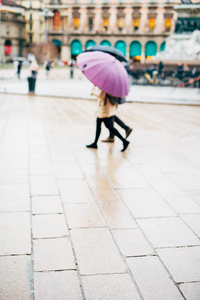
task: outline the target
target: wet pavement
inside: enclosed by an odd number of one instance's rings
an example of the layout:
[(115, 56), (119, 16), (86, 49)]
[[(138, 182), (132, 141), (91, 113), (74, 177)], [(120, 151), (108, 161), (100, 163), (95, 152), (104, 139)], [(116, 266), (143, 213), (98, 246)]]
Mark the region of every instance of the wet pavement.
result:
[[(99, 142), (97, 150), (86, 149), (85, 145), (93, 141), (95, 132), (95, 116), (96, 102), (80, 99), (1, 94), (0, 99), (0, 266), (0, 299), (5, 300), (49, 299), (124, 300), (156, 300), (200, 300), (200, 294), (200, 113), (200, 106), (167, 105), (140, 103), (128, 103), (118, 108), (118, 115), (130, 126), (134, 129), (129, 138), (130, 144), (126, 152), (121, 153), (122, 145), (117, 138), (113, 144)], [(101, 138), (107, 137), (108, 131), (103, 127)]]

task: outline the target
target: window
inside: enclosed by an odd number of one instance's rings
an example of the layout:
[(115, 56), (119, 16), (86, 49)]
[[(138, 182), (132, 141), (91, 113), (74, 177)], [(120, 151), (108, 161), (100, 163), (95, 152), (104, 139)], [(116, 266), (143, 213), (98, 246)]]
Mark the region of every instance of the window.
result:
[(79, 29), (79, 19), (80, 18), (76, 17), (74, 19), (74, 28), (75, 30)]
[(118, 21), (118, 30), (121, 31), (123, 30), (124, 24), (124, 19), (123, 18), (119, 18)]
[(90, 18), (89, 21), (89, 30), (92, 31), (93, 29), (93, 19)]
[(133, 22), (134, 22), (133, 27), (134, 25), (134, 29), (136, 32), (139, 28), (139, 18), (135, 18)]
[(32, 43), (32, 34), (30, 34), (29, 37), (29, 42)]
[(105, 33), (108, 29), (109, 23), (109, 19), (108, 18), (104, 18), (103, 21), (103, 30)]
[(171, 19), (169, 18), (168, 17), (165, 21), (165, 31), (170, 31), (171, 27)]
[(30, 30), (32, 30), (32, 21), (30, 24)]
[(32, 21), (32, 13), (30, 13), (30, 21)]
[(155, 18), (150, 18), (149, 21), (149, 29), (150, 31), (154, 31), (155, 27)]
[(57, 11), (54, 12), (53, 21), (53, 30), (59, 30), (60, 28), (61, 19), (60, 18), (60, 13)]

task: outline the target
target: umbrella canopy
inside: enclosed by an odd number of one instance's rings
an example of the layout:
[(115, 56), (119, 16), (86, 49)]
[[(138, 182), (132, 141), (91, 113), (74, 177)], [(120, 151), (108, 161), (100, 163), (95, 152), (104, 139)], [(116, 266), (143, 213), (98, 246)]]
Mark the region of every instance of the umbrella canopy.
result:
[(85, 52), (80, 54), (77, 58), (77, 63), (79, 67), (83, 73), (88, 79), (102, 90), (107, 93), (114, 96), (119, 97), (124, 97), (128, 95), (130, 89), (129, 78), (127, 72), (122, 64), (114, 57), (106, 53), (98, 51), (94, 51), (92, 52)]
[(87, 48), (84, 52), (99, 51), (101, 51), (112, 55), (118, 59), (119, 61), (123, 62), (127, 62), (126, 58), (125, 57), (121, 51), (113, 47), (105, 45), (93, 45), (95, 46), (91, 46)]

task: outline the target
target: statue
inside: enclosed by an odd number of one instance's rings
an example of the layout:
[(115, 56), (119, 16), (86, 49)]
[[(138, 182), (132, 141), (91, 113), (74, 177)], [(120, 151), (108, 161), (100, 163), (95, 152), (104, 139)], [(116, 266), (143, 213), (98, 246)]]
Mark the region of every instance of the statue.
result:
[(178, 19), (175, 24), (175, 33), (181, 34), (182, 33), (191, 33), (197, 29), (200, 30), (200, 24), (195, 20), (197, 19), (180, 18), (182, 19)]
[(190, 0), (181, 0), (182, 4), (192, 4), (194, 3)]
[(189, 37), (188, 35), (188, 39), (183, 39), (177, 40), (171, 37), (170, 36), (167, 40), (165, 51), (157, 53), (156, 58), (156, 59), (161, 60), (190, 60), (199, 60), (200, 58), (200, 32), (199, 30), (195, 30)]

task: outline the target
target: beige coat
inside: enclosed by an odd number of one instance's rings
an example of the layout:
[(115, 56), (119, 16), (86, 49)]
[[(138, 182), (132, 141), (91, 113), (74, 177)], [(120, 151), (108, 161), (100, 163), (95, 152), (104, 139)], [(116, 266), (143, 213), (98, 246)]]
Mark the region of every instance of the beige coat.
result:
[(93, 95), (97, 97), (98, 101), (98, 107), (96, 112), (96, 116), (99, 118), (108, 118), (115, 115), (116, 114), (116, 110), (117, 106), (115, 105), (111, 105), (111, 104), (107, 98), (106, 105), (105, 102), (105, 97), (106, 93), (103, 91), (102, 91), (96, 87), (94, 87), (91, 92), (91, 95)]

